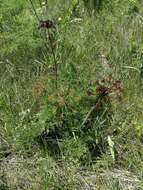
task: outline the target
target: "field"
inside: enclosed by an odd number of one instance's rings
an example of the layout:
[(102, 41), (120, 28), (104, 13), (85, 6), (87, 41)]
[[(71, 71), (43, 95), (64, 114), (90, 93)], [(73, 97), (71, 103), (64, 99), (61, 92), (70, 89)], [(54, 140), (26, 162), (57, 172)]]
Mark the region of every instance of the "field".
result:
[(143, 67), (143, 0), (79, 0), (4, 0), (0, 0), (0, 190), (107, 190), (143, 190)]

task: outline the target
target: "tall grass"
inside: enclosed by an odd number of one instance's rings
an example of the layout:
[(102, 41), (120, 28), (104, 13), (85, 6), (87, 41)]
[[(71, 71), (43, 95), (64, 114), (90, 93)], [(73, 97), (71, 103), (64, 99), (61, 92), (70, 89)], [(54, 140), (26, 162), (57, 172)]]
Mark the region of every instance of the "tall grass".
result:
[[(65, 0), (56, 1), (50, 0), (46, 6), (38, 3), (41, 1), (33, 1), (33, 7), (28, 1), (13, 1), (4, 1), (0, 9), (2, 13), (1, 21), (1, 37), (2, 43), (1, 47), (0, 70), (0, 146), (0, 187), (4, 189), (13, 189), (17, 188), (22, 189), (79, 189), (83, 188), (90, 189), (94, 189), (95, 185), (100, 189), (124, 189), (129, 179), (135, 179), (135, 185), (141, 189), (143, 157), (142, 140), (143, 142), (142, 117), (142, 33), (143, 28), (142, 21), (142, 2), (119, 1), (115, 1), (111, 3), (101, 1), (94, 1), (94, 7), (86, 1), (75, 4)], [(42, 21), (50, 20), (55, 25), (56, 31), (45, 28), (38, 29), (39, 23), (34, 11)], [(122, 179), (127, 177), (125, 173), (119, 174), (115, 168), (120, 170), (129, 172), (125, 185)], [(111, 174), (111, 180), (106, 179), (109, 173), (116, 174), (116, 180)], [(97, 175), (96, 180), (90, 180), (93, 176)], [(22, 179), (26, 180), (25, 185), (22, 185)]]

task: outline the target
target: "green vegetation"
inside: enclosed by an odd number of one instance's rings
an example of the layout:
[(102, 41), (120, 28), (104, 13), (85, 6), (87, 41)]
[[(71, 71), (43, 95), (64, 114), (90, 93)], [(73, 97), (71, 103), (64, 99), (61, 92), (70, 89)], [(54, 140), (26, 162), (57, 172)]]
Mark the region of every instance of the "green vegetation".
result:
[(10, 0), (0, 1), (0, 119), (0, 190), (7, 190), (74, 190), (89, 189), (110, 190), (143, 189), (143, 99), (142, 95), (143, 91), (143, 2), (139, 0), (80, 0)]

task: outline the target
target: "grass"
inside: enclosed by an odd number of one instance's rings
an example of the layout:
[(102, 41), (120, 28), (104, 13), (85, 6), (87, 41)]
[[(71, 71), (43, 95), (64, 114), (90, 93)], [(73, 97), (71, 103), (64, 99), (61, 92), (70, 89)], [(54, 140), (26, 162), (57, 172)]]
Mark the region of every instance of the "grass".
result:
[[(143, 29), (142, 18), (143, 13), (142, 2), (121, 1), (109, 3), (98, 11), (93, 11), (93, 8), (85, 7), (84, 3), (76, 4), (61, 0), (48, 2), (47, 12), (44, 7), (40, 8), (38, 1), (33, 2), (36, 12), (40, 18), (53, 20), (56, 27), (56, 33), (53, 28), (44, 29), (38, 29), (39, 24), (29, 1), (23, 1), (23, 3), (12, 0), (11, 2), (6, 1), (2, 3), (1, 31), (0, 38), (2, 40), (0, 64), (0, 182), (0, 190), (12, 190), (17, 189), (24, 190), (62, 190), (97, 189), (102, 190), (143, 189), (143, 138), (142, 105), (143, 101), (142, 94), (142, 33)], [(75, 5), (77, 10), (72, 10)]]

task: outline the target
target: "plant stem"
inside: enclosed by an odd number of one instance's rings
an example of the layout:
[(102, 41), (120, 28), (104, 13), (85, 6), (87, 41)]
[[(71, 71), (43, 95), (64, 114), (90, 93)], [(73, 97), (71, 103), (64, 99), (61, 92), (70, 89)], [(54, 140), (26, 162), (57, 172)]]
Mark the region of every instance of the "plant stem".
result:
[(32, 0), (29, 0), (30, 2), (35, 15), (38, 21), (40, 22), (40, 19), (37, 13), (33, 3)]
[(48, 36), (50, 44), (51, 50), (53, 57), (54, 62), (55, 76), (55, 86), (57, 90), (58, 84), (58, 64), (56, 58), (54, 49), (52, 41), (51, 36), (49, 29), (48, 30)]

